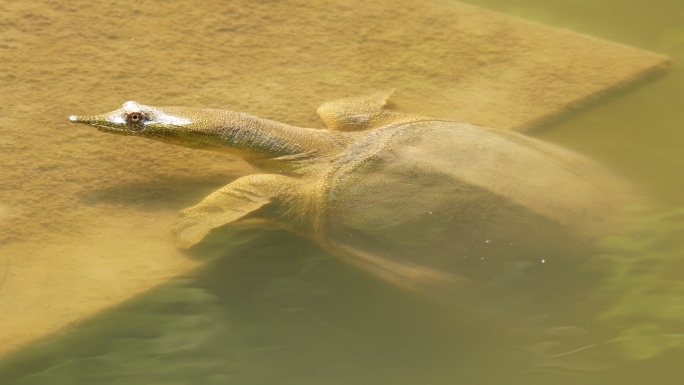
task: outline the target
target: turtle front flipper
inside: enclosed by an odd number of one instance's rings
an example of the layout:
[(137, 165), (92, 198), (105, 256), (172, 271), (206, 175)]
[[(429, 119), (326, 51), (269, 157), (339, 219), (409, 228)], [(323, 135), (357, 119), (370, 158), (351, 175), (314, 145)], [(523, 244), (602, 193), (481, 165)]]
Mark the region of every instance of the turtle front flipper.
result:
[[(275, 174), (256, 174), (240, 178), (210, 195), (197, 205), (181, 211), (173, 230), (176, 237), (177, 245), (182, 248), (189, 248), (199, 242), (213, 229), (244, 218), (249, 214), (267, 206), (286, 206), (295, 199), (301, 196), (301, 182), (293, 178)], [(272, 207), (276, 213), (280, 207)], [(282, 211), (288, 211), (286, 207)]]
[(330, 130), (341, 131), (358, 131), (375, 128), (396, 122), (408, 123), (414, 121), (424, 120), (427, 118), (416, 115), (402, 113), (390, 110), (384, 108), (390, 95), (393, 93), (394, 89), (381, 92), (370, 95), (361, 97), (341, 99), (325, 103), (317, 109), (317, 113)]

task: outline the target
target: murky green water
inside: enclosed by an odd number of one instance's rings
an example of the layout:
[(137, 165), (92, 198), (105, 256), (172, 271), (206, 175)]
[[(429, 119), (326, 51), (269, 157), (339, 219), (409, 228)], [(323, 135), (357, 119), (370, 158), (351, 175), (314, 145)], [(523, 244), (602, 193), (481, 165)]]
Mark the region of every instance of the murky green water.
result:
[[(246, 17), (255, 10), (222, 5), (213, 16), (198, 6), (144, 2), (126, 7), (112, 2), (98, 8), (85, 3), (34, 5), (4, 1), (2, 55), (8, 64), (0, 64), (5, 88), (0, 107), (0, 146), (3, 152), (3, 187), (0, 193), (0, 224), (3, 228), (0, 267), (0, 320), (7, 345), (23, 337), (22, 346), (0, 359), (1, 384), (576, 384), (679, 384), (684, 376), (684, 197), (684, 111), (681, 107), (684, 94), (684, 5), (676, 1), (474, 1), (470, 4), (671, 56), (675, 65), (667, 75), (565, 117), (534, 135), (586, 154), (626, 176), (653, 198), (654, 206), (630, 231), (605, 239), (600, 251), (572, 270), (550, 267), (547, 276), (510, 273), (518, 291), (487, 294), (481, 303), (454, 307), (396, 288), (348, 266), (311, 243), (279, 229), (254, 229), (238, 234), (215, 233), (202, 247), (187, 255), (176, 252), (168, 230), (177, 211), (250, 170), (233, 158), (132, 141), (67, 126), (66, 115), (110, 110), (131, 98), (155, 104), (176, 104), (239, 109), (294, 124), (320, 126), (314, 114), (321, 93), (343, 89), (348, 93), (393, 85), (399, 89), (397, 108), (438, 114), (448, 108), (430, 95), (448, 79), (415, 57), (422, 47), (384, 63), (369, 65), (337, 56), (339, 41), (312, 38), (311, 53), (296, 51), (263, 64), (269, 46), (258, 43), (270, 24), (241, 35), (239, 23), (211, 29), (213, 19)], [(393, 73), (389, 63), (396, 59), (419, 70)], [(254, 41), (224, 40), (223, 35), (255, 36)], [(373, 53), (359, 44), (357, 55), (372, 59)], [(315, 56), (325, 56), (326, 68), (315, 67)], [(411, 103), (411, 91), (424, 97)], [(259, 2), (261, 10), (278, 5)], [(77, 322), (63, 326), (78, 312)], [(315, 48), (328, 43), (330, 50)]]

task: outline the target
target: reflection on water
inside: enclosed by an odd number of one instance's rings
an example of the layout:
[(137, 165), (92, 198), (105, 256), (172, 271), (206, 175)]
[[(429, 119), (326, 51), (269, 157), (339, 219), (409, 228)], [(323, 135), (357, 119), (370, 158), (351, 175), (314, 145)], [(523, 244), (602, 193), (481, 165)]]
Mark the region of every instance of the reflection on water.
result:
[[(86, 303), (92, 311), (108, 310), (24, 347), (0, 360), (0, 384), (292, 383), (505, 384), (679, 383), (682, 377), (684, 288), (682, 282), (684, 240), (682, 215), (684, 168), (681, 102), (684, 73), (677, 67), (666, 77), (563, 121), (538, 135), (588, 154), (626, 175), (656, 200), (658, 211), (645, 213), (631, 231), (610, 237), (578, 267), (557, 266), (554, 274), (531, 274), (528, 264), (509, 264), (501, 277), (514, 290), (490, 293), (456, 308), (393, 287), (353, 269), (304, 240), (280, 230), (262, 229), (216, 233), (194, 255), (179, 254), (168, 231), (176, 212), (251, 169), (231, 158), (116, 138), (66, 126), (68, 114), (108, 110), (130, 98), (148, 103), (233, 108), (304, 126), (316, 126), (315, 106), (341, 89), (349, 95), (363, 90), (348, 84), (363, 84), (374, 90), (392, 86), (403, 90), (396, 107), (446, 117), (462, 104), (456, 91), (435, 94), (448, 83), (469, 88), (454, 75), (437, 71), (456, 59), (440, 53), (436, 64), (420, 59), (422, 54), (455, 37), (444, 36), (400, 51), (397, 46), (382, 52), (393, 60), (371, 61), (376, 53), (360, 42), (376, 40), (394, 44), (401, 36), (379, 34), (373, 21), (365, 18), (352, 50), (337, 40), (318, 41), (307, 49), (283, 46), (298, 58), (261, 62), (270, 46), (258, 44), (256, 36), (269, 36), (268, 23), (243, 35), (240, 24), (211, 28), (213, 19), (199, 7), (144, 3), (128, 6), (50, 3), (37, 12), (27, 3), (2, 3), (0, 52), (12, 65), (0, 64), (4, 90), (0, 110), (3, 189), (0, 194), (0, 327), (27, 342), (36, 330), (55, 331)], [(662, 0), (645, 6), (636, 1), (564, 2), (472, 0), (497, 10), (671, 55), (676, 63), (684, 59), (684, 43), (680, 2)], [(252, 48), (227, 65), (226, 57), (244, 44)], [(262, 9), (229, 9), (237, 20)], [(330, 67), (316, 68), (314, 57), (325, 57)], [(412, 71), (398, 73), (388, 63), (398, 62)], [(276, 3), (254, 2), (255, 7), (276, 7)], [(501, 97), (505, 89), (494, 88), (490, 96)], [(158, 48), (165, 60), (147, 55)], [(507, 118), (516, 117), (515, 106), (509, 106)], [(494, 69), (494, 59), (477, 64)], [(346, 9), (345, 17), (354, 19), (355, 9)], [(10, 55), (36, 47), (29, 55)], [(342, 28), (333, 14), (329, 24)], [(80, 11), (92, 17), (79, 22)], [(135, 297), (157, 283), (162, 286)], [(478, 67), (458, 64), (463, 71)], [(100, 52), (102, 45), (118, 49)], [(259, 70), (246, 71), (257, 62)], [(216, 46), (217, 40), (233, 46)]]

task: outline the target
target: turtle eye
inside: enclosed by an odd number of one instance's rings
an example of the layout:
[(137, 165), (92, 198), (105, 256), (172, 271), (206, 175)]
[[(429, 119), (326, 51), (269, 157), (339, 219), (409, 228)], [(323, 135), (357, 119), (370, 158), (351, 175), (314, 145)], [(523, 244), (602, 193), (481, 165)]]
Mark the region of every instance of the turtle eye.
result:
[(144, 118), (144, 114), (141, 112), (132, 112), (126, 115), (126, 121), (130, 123), (140, 123)]
[(128, 130), (135, 133), (140, 133), (145, 129), (145, 125), (143, 122), (145, 119), (145, 113), (138, 111), (134, 111), (136, 112), (131, 112), (125, 115), (125, 125)]

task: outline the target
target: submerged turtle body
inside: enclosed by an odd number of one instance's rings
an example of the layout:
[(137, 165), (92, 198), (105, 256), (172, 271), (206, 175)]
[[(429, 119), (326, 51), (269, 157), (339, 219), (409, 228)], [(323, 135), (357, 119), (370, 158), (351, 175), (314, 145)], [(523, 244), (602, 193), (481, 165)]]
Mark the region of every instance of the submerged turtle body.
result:
[[(522, 261), (549, 260), (551, 250), (558, 256), (562, 250), (578, 252), (580, 244), (609, 232), (615, 214), (628, 203), (632, 189), (619, 178), (586, 158), (554, 145), (514, 133), (464, 123), (432, 120), (425, 120), (380, 128), (352, 145), (338, 157), (321, 183), (321, 197), (317, 211), (320, 218), (314, 233), (321, 235), (317, 240), (332, 252), (393, 282), (423, 291), (444, 290), (443, 283), (458, 283), (460, 277), (481, 278), (489, 273), (500, 274), (502, 265)], [(491, 267), (485, 273), (480, 265)]]
[(71, 121), (89, 124), (101, 130), (120, 134), (142, 136), (184, 146), (238, 154), (267, 172), (242, 177), (206, 198), (199, 205), (182, 211), (175, 229), (179, 246), (186, 248), (196, 244), (213, 228), (257, 215), (312, 239), (332, 253), (395, 284), (420, 291), (431, 291), (462, 282), (461, 272), (476, 260), (510, 258), (529, 259), (563, 243), (588, 239), (606, 231), (612, 217), (632, 198), (629, 185), (592, 161), (560, 147), (519, 134), (475, 125), (395, 112), (384, 108), (388, 92), (363, 98), (343, 100), (325, 104), (318, 111), (330, 130), (303, 129), (235, 112), (176, 107), (156, 108), (129, 102), (113, 113), (90, 117), (72, 117)]

